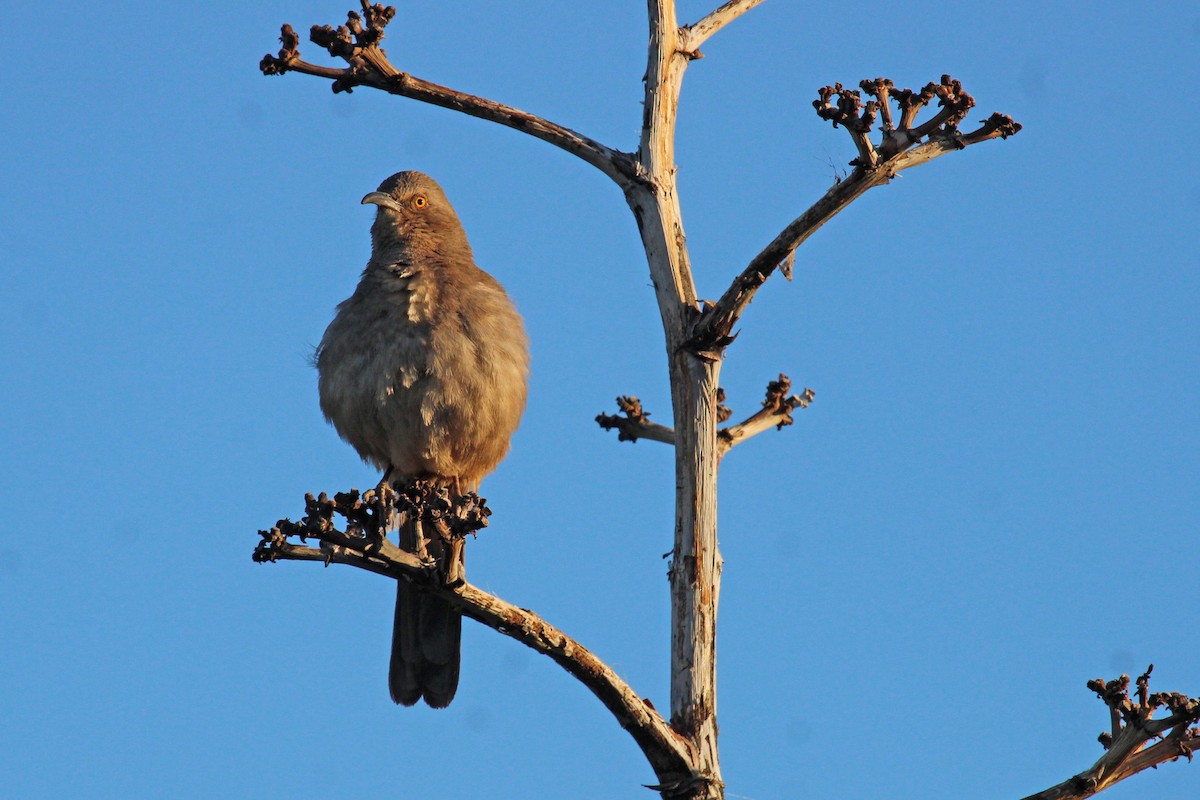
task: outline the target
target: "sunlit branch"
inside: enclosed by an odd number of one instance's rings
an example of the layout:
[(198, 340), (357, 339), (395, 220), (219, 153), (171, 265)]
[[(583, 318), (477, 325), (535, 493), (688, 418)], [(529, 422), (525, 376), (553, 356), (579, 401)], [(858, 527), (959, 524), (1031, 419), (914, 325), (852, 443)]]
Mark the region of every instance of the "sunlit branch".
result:
[(749, 10), (765, 1), (763, 0), (730, 0), (697, 22), (683, 28), (681, 45), (683, 50), (694, 58), (701, 57), (699, 53), (699, 47), (713, 35), (726, 25)]
[[(646, 756), (660, 782), (686, 782), (692, 778), (691, 756), (686, 742), (655, 709), (591, 651), (530, 610), (513, 605), (467, 582), (449, 585), (432, 564), (402, 549), (384, 536), (387, 520), (395, 514), (413, 513), (402, 509), (404, 490), (399, 494), (385, 484), (361, 495), (355, 490), (334, 496), (306, 496), (306, 515), (298, 523), (283, 519), (268, 531), (260, 531), (261, 540), (253, 554), (254, 560), (263, 564), (285, 559), (347, 564), (394, 579), (410, 581), (413, 585), (446, 601), (462, 614), (551, 658), (588, 688), (627, 730)], [(422, 520), (447, 536), (460, 536), (483, 527), (490, 512), (479, 498), (470, 495), (457, 501), (466, 507), (451, 506), (440, 510), (433, 520), (423, 511)], [(337, 529), (333, 523), (334, 514), (346, 517), (345, 531)], [(319, 548), (297, 544), (290, 539), (318, 541)]]
[(299, 37), (289, 24), (282, 26), (280, 40), (283, 45), (277, 56), (265, 55), (260, 63), (261, 72), (268, 75), (296, 72), (329, 79), (335, 92), (351, 92), (355, 87), (363, 86), (414, 99), (506, 126), (555, 145), (601, 170), (620, 185), (627, 185), (637, 174), (636, 161), (628, 154), (608, 147), (575, 131), (520, 109), (433, 83), (396, 69), (378, 43), (383, 38), (382, 29), (390, 19), (379, 18), (371, 25), (365, 25), (355, 12), (351, 12), (347, 25), (334, 29), (329, 26), (313, 26), (310, 39), (350, 64), (346, 69), (316, 65), (302, 60), (298, 49)]
[[(884, 184), (904, 170), (988, 139), (1005, 138), (1018, 132), (1021, 126), (1009, 117), (993, 113), (978, 129), (964, 135), (956, 127), (975, 102), (950, 75), (943, 75), (940, 83), (930, 83), (919, 92), (894, 89), (891, 81), (883, 78), (861, 82), (862, 90), (876, 98), (863, 104), (859, 91), (846, 89), (840, 84), (820, 88), (818, 98), (813, 104), (819, 116), (847, 130), (858, 152), (851, 175), (832, 186), (824, 196), (782, 230), (733, 281), (720, 299), (698, 316), (687, 344), (693, 351), (714, 356), (733, 340), (733, 329), (758, 290), (780, 265), (794, 257), (795, 249), (833, 217), (870, 188)], [(939, 99), (940, 109), (928, 122), (914, 127), (917, 112), (934, 99)], [(882, 141), (876, 146), (869, 137), (877, 119), (882, 119)], [(899, 124), (894, 124), (890, 106), (893, 101), (900, 109)]]

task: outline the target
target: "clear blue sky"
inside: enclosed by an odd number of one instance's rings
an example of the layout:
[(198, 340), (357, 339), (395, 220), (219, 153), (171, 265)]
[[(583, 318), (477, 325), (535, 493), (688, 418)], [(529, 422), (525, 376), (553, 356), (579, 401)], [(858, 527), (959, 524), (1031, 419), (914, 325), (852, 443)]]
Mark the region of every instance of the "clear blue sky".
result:
[[(671, 547), (671, 455), (658, 443), (619, 444), (592, 421), (620, 393), (638, 394), (659, 421), (670, 421), (661, 330), (632, 219), (615, 187), (589, 166), (510, 130), (367, 90), (333, 97), (326, 82), (301, 75), (264, 79), (256, 68), (282, 24), (339, 23), (350, 0), (272, 0), (268, 2), (72, 4), (48, 17), (26, 9), (7, 39), (0, 139), (0, 264), (3, 280), (0, 482), (11, 502), (0, 555), (0, 777), (6, 797), (643, 798), (654, 774), (596, 700), (548, 660), (468, 622), (461, 692), (449, 712), (393, 708), (385, 686), (392, 586), (352, 568), (250, 563), (257, 529), (301, 511), (304, 492), (371, 485), (377, 478), (321, 420), (308, 355), (366, 260), (371, 212), (357, 201), (392, 171), (417, 168), (437, 177), (459, 209), (481, 264), (506, 285), (527, 318), (535, 360), (530, 406), (509, 458), (484, 487), (496, 515), (468, 558), (474, 582), (538, 611), (596, 651), (660, 708), (668, 706), (666, 551)], [(810, 109), (817, 86), (883, 75), (914, 88), (949, 71), (979, 100), (978, 119), (998, 109), (1026, 124), (1020, 136), (941, 159), (867, 195), (801, 250), (793, 284), (773, 280), (753, 303), (723, 376), (736, 415), (754, 411), (767, 381), (782, 370), (818, 397), (793, 428), (743, 444), (723, 467), (719, 720), (731, 798), (1021, 798), (1090, 765), (1108, 716), (1083, 683), (1156, 664), (1154, 688), (1200, 694), (1195, 567), (1199, 556), (1200, 174), (1191, 150), (1200, 15), (1193, 3), (882, 3), (815, 4), (770, 0), (714, 38), (687, 74), (678, 136), (683, 204), (698, 286), (710, 298), (783, 226), (825, 190), (853, 147)], [(624, 150), (636, 145), (646, 22), (643, 3), (486, 2), (403, 3), (387, 43), (399, 68), (544, 115)], [(1170, 765), (1111, 790), (1114, 800), (1196, 795), (1200, 766)], [(680, 17), (694, 21), (718, 0), (688, 0)]]

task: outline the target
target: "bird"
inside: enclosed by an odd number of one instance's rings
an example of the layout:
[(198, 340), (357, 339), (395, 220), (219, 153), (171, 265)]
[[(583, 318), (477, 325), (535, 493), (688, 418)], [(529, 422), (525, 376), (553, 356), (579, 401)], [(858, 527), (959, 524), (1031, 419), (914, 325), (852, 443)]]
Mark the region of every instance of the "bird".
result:
[[(352, 295), (339, 305), (315, 352), (320, 406), (325, 417), (365, 462), (384, 472), (384, 479), (399, 487), (404, 481), (429, 480), (447, 488), (452, 499), (478, 490), (481, 481), (505, 458), (526, 406), (530, 365), (529, 344), (521, 316), (499, 281), (478, 267), (459, 216), (436, 181), (419, 171), (402, 171), (389, 177), (360, 201), (377, 207), (371, 231), (371, 255)], [(448, 707), (458, 688), (461, 652), (461, 616), (447, 602), (400, 579), (397, 584), (389, 674), (389, 692), (394, 703), (410, 707), (422, 699), (432, 708)], [(462, 548), (449, 546), (435, 536), (427, 542), (428, 554), (437, 560), (443, 575), (463, 575)], [(401, 546), (409, 550), (421, 535), (410, 520), (400, 532)]]

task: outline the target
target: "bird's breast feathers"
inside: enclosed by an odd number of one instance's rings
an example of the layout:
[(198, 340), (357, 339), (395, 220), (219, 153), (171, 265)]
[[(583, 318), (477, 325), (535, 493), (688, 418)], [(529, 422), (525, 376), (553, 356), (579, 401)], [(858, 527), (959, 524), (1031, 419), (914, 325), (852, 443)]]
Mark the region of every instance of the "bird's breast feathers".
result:
[(500, 287), (491, 281), (467, 285), (439, 282), (436, 270), (396, 264), (385, 270), (368, 271), (355, 294), (339, 307), (318, 351), (321, 407), (342, 437), (351, 443), (363, 458), (385, 469), (389, 464), (406, 473), (483, 476), (503, 457), (524, 405), (528, 358), (522, 322)]
[(380, 287), (387, 296), (387, 300), (393, 305), (403, 318), (412, 323), (429, 323), (432, 319), (437, 300), (437, 283), (428, 270), (423, 270), (416, 266), (402, 262), (389, 264), (379, 274)]

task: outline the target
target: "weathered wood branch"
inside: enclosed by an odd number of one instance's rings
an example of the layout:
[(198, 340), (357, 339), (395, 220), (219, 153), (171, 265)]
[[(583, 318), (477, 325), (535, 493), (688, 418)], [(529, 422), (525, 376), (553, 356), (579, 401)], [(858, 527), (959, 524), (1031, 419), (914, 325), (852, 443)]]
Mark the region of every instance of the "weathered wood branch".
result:
[[(780, 374), (778, 380), (769, 382), (761, 409), (741, 422), (718, 430), (718, 455), (723, 456), (734, 446), (749, 438), (772, 428), (779, 430), (794, 423), (790, 412), (797, 408), (807, 408), (815, 397), (813, 390), (805, 389), (800, 395), (790, 395), (791, 381), (786, 375)], [(648, 439), (672, 445), (676, 443), (675, 431), (671, 428), (649, 421), (649, 412), (645, 411), (639, 399), (631, 396), (621, 396), (616, 399), (620, 413), (616, 415), (601, 413), (595, 419), (602, 429), (618, 431), (618, 440), (635, 442), (639, 439)], [(724, 404), (725, 396), (723, 389), (718, 388), (717, 405), (717, 419), (723, 423), (732, 413)]]
[(780, 430), (793, 424), (792, 411), (797, 408), (807, 408), (816, 396), (813, 390), (807, 388), (798, 395), (789, 395), (792, 381), (785, 375), (780, 373), (778, 380), (769, 382), (761, 409), (757, 412), (738, 424), (724, 428), (718, 433), (720, 450), (722, 456), (736, 445), (749, 438), (772, 428)]
[[(356, 490), (334, 496), (306, 496), (306, 514), (298, 523), (283, 519), (268, 531), (260, 531), (261, 540), (253, 555), (255, 562), (267, 563), (279, 560), (315, 561), (346, 564), (397, 580), (404, 580), (449, 602), (458, 612), (547, 656), (586, 686), (632, 736), (650, 763), (661, 786), (687, 786), (696, 780), (695, 758), (687, 740), (595, 654), (531, 610), (520, 608), (467, 582), (449, 585), (433, 563), (399, 547), (384, 535), (387, 520), (398, 511), (396, 494), (384, 484), (360, 496)], [(487, 508), (479, 501), (476, 513), (458, 514), (467, 521), (457, 523), (453, 508), (433, 522), (452, 536), (486, 525)], [(347, 517), (346, 530), (339, 530), (333, 523), (334, 513)], [(320, 547), (311, 547), (289, 541), (315, 539)], [(448, 520), (448, 526), (436, 524)]]
[(730, 0), (694, 24), (684, 27), (681, 33), (681, 46), (684, 52), (692, 58), (700, 58), (699, 47), (713, 35), (735, 19), (765, 0)]
[[(1083, 800), (1139, 772), (1182, 757), (1190, 760), (1200, 744), (1200, 730), (1193, 726), (1200, 720), (1200, 698), (1191, 698), (1179, 693), (1149, 693), (1148, 685), (1153, 665), (1137, 680), (1137, 700), (1129, 697), (1130, 677), (1125, 675), (1110, 683), (1098, 678), (1087, 683), (1110, 708), (1112, 730), (1101, 735), (1100, 740), (1107, 752), (1088, 769), (1055, 786), (1025, 798), (1023, 800)], [(1162, 707), (1171, 712), (1166, 718), (1154, 719), (1152, 715)]]
[(721, 360), (702, 358), (682, 347), (699, 308), (680, 208), (675, 157), (675, 133), (682, 78), (693, 56), (683, 48), (673, 0), (648, 0), (649, 41), (645, 86), (642, 134), (637, 154), (643, 180), (626, 188), (626, 199), (636, 219), (649, 267), (666, 339), (675, 437), (675, 520), (674, 543), (668, 573), (671, 597), (671, 726), (689, 740), (695, 754), (696, 777), (689, 785), (659, 789), (692, 800), (722, 800), (725, 791), (719, 763), (716, 688), (716, 625), (722, 560), (717, 544), (717, 397)]
[(608, 147), (571, 129), (520, 109), (433, 83), (401, 71), (394, 66), (378, 43), (383, 37), (382, 29), (391, 18), (379, 18), (370, 26), (364, 26), (356, 13), (352, 11), (347, 25), (334, 29), (329, 26), (313, 26), (310, 38), (335, 56), (347, 60), (349, 67), (341, 68), (322, 66), (301, 60), (298, 47), (299, 36), (290, 25), (282, 25), (280, 40), (283, 46), (277, 55), (266, 54), (260, 62), (260, 70), (266, 75), (281, 75), (287, 72), (296, 72), (329, 79), (335, 92), (352, 92), (353, 88), (363, 86), (410, 98), (506, 126), (547, 142), (576, 156), (600, 170), (622, 186), (637, 179), (637, 165), (631, 154)]
[(748, 265), (714, 305), (709, 306), (697, 319), (692, 333), (685, 346), (698, 352), (710, 354), (719, 353), (735, 339), (733, 329), (758, 290), (778, 267), (808, 238), (830, 219), (871, 188), (889, 180), (890, 176), (883, 168), (868, 170), (859, 167), (845, 179), (833, 185), (824, 196), (782, 230)]
[(603, 412), (597, 415), (596, 420), (600, 427), (606, 430), (616, 429), (618, 433), (618, 441), (626, 441), (635, 442), (639, 439), (648, 439), (674, 445), (676, 436), (672, 428), (648, 421), (650, 414), (644, 410), (639, 399), (632, 396), (621, 396), (616, 399), (620, 414), (610, 415)]
[[(957, 124), (974, 104), (974, 99), (963, 91), (959, 82), (944, 74), (940, 84), (929, 83), (921, 92), (893, 89), (891, 81), (881, 78), (860, 83), (864, 91), (877, 97), (863, 105), (859, 91), (843, 89), (841, 84), (822, 88), (814, 104), (819, 116), (847, 129), (858, 151), (851, 176), (834, 184), (817, 202), (783, 229), (733, 281), (721, 298), (698, 316), (686, 345), (695, 352), (710, 355), (721, 352), (734, 338), (733, 329), (759, 289), (776, 269), (793, 257), (797, 247), (867, 190), (890, 181), (904, 170), (988, 139), (1005, 138), (1018, 132), (1021, 126), (1009, 117), (995, 113), (967, 135), (958, 131)], [(940, 98), (941, 110), (928, 122), (912, 128), (918, 111), (934, 98)], [(868, 137), (878, 117), (883, 117), (883, 139), (877, 147)], [(901, 110), (899, 124), (894, 127), (889, 102), (895, 102)]]

